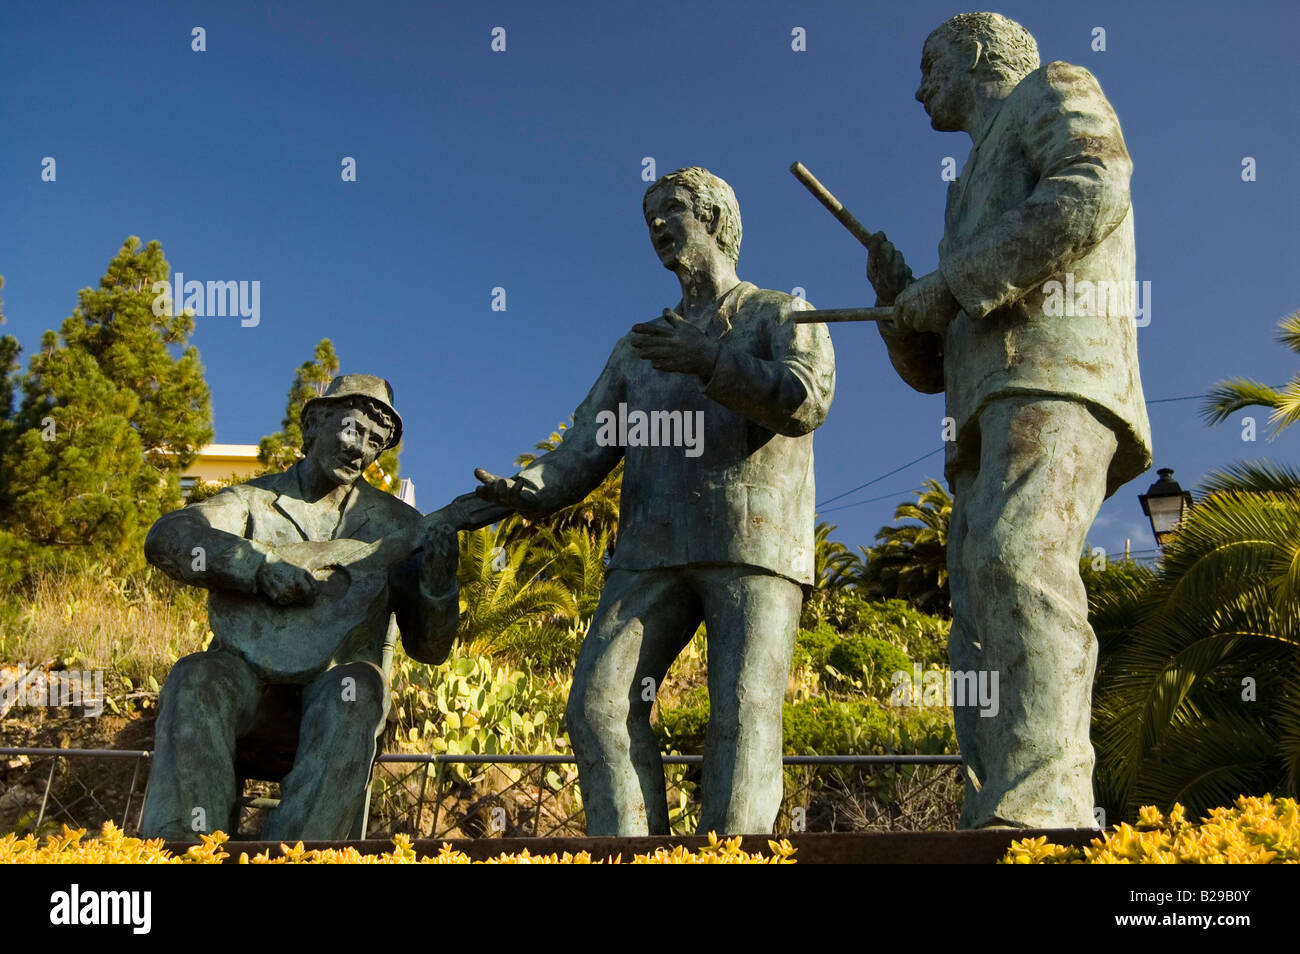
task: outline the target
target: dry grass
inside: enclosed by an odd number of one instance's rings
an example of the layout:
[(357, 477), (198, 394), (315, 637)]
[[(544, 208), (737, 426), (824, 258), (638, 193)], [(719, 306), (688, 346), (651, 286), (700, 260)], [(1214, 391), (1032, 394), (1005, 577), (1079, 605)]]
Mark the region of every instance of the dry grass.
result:
[(147, 571), (120, 579), (93, 566), (38, 574), (28, 585), (0, 600), (0, 660), (38, 665), (53, 660), (70, 668), (101, 669), (129, 679), (136, 685), (146, 684), (151, 676), (160, 684), (172, 664), (181, 656), (202, 649), (209, 637), (203, 592), (175, 584), (158, 573)]

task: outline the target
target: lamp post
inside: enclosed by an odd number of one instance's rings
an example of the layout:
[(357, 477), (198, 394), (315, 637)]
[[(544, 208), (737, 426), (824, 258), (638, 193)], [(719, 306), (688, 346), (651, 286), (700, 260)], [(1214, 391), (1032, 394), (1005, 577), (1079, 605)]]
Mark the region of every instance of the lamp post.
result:
[(1151, 485), (1147, 493), (1138, 496), (1145, 515), (1149, 518), (1157, 545), (1163, 547), (1171, 534), (1193, 505), (1192, 493), (1183, 490), (1173, 478), (1174, 469), (1162, 468), (1157, 471), (1159, 479)]

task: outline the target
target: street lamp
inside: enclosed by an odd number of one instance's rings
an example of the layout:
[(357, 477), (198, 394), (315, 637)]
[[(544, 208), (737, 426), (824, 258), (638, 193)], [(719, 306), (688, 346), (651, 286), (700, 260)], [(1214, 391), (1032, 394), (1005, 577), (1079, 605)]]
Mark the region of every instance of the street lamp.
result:
[(1157, 545), (1163, 547), (1171, 534), (1193, 505), (1192, 493), (1183, 490), (1173, 478), (1174, 469), (1162, 468), (1157, 471), (1159, 479), (1151, 485), (1147, 493), (1138, 496), (1145, 515), (1149, 518)]

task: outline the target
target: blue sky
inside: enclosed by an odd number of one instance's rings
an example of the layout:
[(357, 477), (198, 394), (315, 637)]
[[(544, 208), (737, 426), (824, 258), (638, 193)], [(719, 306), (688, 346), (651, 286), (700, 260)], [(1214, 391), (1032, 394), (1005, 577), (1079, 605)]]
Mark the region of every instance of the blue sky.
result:
[[(472, 487), (474, 466), (502, 473), (574, 410), (622, 333), (678, 301), (677, 280), (657, 263), (641, 215), (643, 157), (654, 157), (657, 173), (703, 164), (735, 187), (744, 223), (740, 277), (787, 292), (799, 285), (821, 308), (872, 304), (861, 248), (786, 172), (799, 158), (870, 227), (886, 230), (919, 275), (936, 267), (946, 184), (939, 175), (944, 156), (965, 161), (968, 137), (934, 132), (914, 96), (925, 34), (966, 5), (922, 2), (532, 3), (71, 3), (7, 0), (0, 12), (0, 204), (5, 220), (0, 256), (8, 327), (29, 350), (75, 308), (77, 289), (95, 284), (127, 235), (160, 240), (172, 267), (195, 279), (261, 281), (261, 323), (243, 328), (237, 318), (199, 318), (195, 337), (212, 391), (217, 441), (249, 444), (278, 427), (292, 373), (323, 336), (333, 339), (345, 370), (378, 373), (392, 380), (407, 431), (402, 463), (425, 511)], [(1222, 377), (1243, 374), (1281, 385), (1296, 369), (1274, 335), (1277, 320), (1300, 305), (1295, 44), (1300, 7), (1290, 2), (999, 3), (1037, 37), (1043, 60), (1068, 60), (1092, 69), (1118, 113), (1132, 157), (1139, 279), (1152, 281), (1152, 323), (1139, 331), (1139, 355), (1148, 400), (1200, 394)], [(873, 327), (835, 327), (838, 394), (816, 441), (818, 500), (835, 496), (940, 447), (941, 397), (915, 394), (895, 376)], [(1186, 487), (1228, 461), (1263, 457), (1300, 464), (1300, 433), (1269, 443), (1261, 412), (1259, 441), (1244, 444), (1240, 425), (1203, 426), (1194, 400), (1150, 405), (1157, 466), (1173, 466)], [(867, 545), (910, 489), (942, 471), (938, 454), (826, 506), (840, 541)], [(1155, 477), (1146, 474), (1106, 502), (1089, 541), (1112, 550), (1154, 546), (1136, 498)], [(341, 182), (342, 157), (356, 158), (357, 182)], [(57, 181), (41, 182), (41, 160), (55, 157)], [(206, 53), (190, 50), (194, 26), (206, 29)], [(1244, 156), (1256, 159), (1257, 181), (1241, 181)], [(505, 28), (506, 51), (491, 51), (493, 27)], [(806, 30), (806, 52), (791, 50), (793, 28)], [(506, 311), (491, 310), (493, 288), (506, 289)], [(1092, 51), (1093, 28), (1106, 30), (1106, 51)]]

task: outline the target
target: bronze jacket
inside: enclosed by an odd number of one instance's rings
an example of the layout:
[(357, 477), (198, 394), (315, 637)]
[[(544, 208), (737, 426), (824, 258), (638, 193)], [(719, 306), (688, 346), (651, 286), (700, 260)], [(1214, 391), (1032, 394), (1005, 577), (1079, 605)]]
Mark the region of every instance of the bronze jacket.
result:
[(1007, 395), (1039, 395), (1085, 401), (1116, 431), (1119, 446), (1109, 467), (1107, 495), (1148, 468), (1151, 462), (1150, 428), (1139, 375), (1133, 286), (1136, 280), (1133, 215), (1129, 190), (1132, 165), (1116, 116), (1092, 74), (1082, 67), (1055, 61), (1024, 77), (975, 141), (960, 177), (949, 185), (943, 238), (939, 247), (940, 271), (961, 307), (941, 343), (937, 336), (882, 330), (896, 368), (908, 383), (927, 393), (946, 391), (947, 414), (955, 419), (959, 440), (947, 444), (949, 462), (988, 402)]
[[(582, 499), (625, 457), (619, 537), (611, 568), (644, 569), (706, 564), (755, 566), (804, 584), (813, 582), (815, 500), (812, 433), (824, 420), (835, 390), (834, 353), (824, 324), (794, 324), (795, 312), (811, 307), (801, 299), (741, 282), (725, 295), (704, 331), (723, 345), (716, 365), (706, 382), (693, 375), (657, 371), (636, 353), (629, 333), (616, 344), (605, 368), (574, 415), (574, 424), (558, 448), (539, 458), (519, 475), (533, 487), (531, 497), (537, 512), (549, 513)], [(628, 427), (626, 447), (610, 441), (622, 405), (625, 418), (634, 412), (659, 413), (658, 445), (633, 446), (634, 430)], [(681, 420), (702, 421), (702, 440), (694, 450), (675, 442), (671, 412), (681, 412)]]
[[(147, 558), (174, 578), (200, 587), (256, 593), (256, 576), (269, 551), (278, 546), (308, 540), (314, 522), (307, 516), (312, 505), (303, 500), (298, 476), (299, 462), (283, 473), (263, 476), (225, 489), (210, 498), (164, 515), (151, 528), (144, 544)], [(458, 590), (436, 595), (426, 593), (420, 581), (418, 552), (393, 570), (388, 591), (391, 612), (375, 614), (374, 630), (362, 640), (348, 643), (353, 648), (334, 664), (368, 660), (389, 674), (392, 653), (399, 631), (408, 655), (434, 665), (448, 656), (458, 621)], [(417, 510), (359, 479), (346, 499), (338, 525), (330, 539), (352, 539), (369, 542), (414, 525), (421, 517)], [(196, 569), (195, 547), (203, 548), (202, 569)]]

